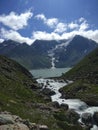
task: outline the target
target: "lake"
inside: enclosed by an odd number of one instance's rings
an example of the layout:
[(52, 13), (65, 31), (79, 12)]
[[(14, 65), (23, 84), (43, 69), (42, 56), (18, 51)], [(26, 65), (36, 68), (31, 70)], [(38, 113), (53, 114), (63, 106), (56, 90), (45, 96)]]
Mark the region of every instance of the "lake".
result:
[(48, 69), (34, 69), (30, 71), (35, 78), (43, 78), (54, 77), (58, 77), (62, 75), (62, 73), (64, 73), (70, 70), (72, 68), (52, 68)]

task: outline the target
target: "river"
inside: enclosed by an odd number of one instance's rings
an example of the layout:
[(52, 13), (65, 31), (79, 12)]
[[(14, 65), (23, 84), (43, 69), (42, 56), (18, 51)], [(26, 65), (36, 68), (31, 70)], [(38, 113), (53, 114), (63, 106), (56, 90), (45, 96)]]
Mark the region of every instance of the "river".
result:
[[(53, 69), (48, 69), (42, 70), (44, 69), (36, 70), (33, 72), (33, 69), (31, 72), (34, 76), (34, 77), (38, 78), (37, 81), (40, 84), (44, 83), (43, 84), (43, 89), (46, 86), (52, 90), (55, 91), (56, 94), (52, 96), (51, 97), (51, 98), (53, 102), (56, 101), (60, 104), (64, 103), (68, 105), (69, 107), (69, 109), (74, 109), (74, 111), (76, 111), (79, 115), (80, 113), (80, 117), (79, 121), (81, 122), (81, 115), (84, 113), (91, 113), (93, 117), (94, 112), (98, 112), (98, 107), (91, 107), (87, 106), (87, 104), (79, 99), (63, 99), (59, 97), (61, 97), (61, 93), (58, 90), (64, 86), (66, 86), (69, 82), (69, 84), (73, 82), (72, 81), (68, 81), (68, 83), (64, 82), (61, 82), (57, 80), (49, 79), (45, 79), (48, 77), (52, 77), (59, 76), (66, 71), (66, 72), (71, 68), (56, 69), (57, 68)], [(89, 129), (92, 130), (98, 130), (97, 124), (96, 126), (94, 123), (93, 128)], [(48, 81), (48, 85), (47, 85), (47, 81)], [(56, 72), (57, 71), (59, 72)], [(40, 77), (42, 78), (39, 78)]]

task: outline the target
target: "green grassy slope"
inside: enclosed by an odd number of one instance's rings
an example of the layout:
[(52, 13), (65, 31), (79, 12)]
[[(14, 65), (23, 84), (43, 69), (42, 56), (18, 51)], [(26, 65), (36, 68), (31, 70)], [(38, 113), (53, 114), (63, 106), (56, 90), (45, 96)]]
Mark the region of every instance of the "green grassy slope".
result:
[(40, 109), (40, 106), (48, 105), (46, 105), (46, 100), (44, 100), (43, 96), (40, 95), (39, 90), (37, 87), (36, 83), (33, 78), (31, 74), (23, 67), (14, 61), (7, 58), (3, 56), (0, 56), (0, 111), (5, 111), (5, 110), (17, 115), (21, 116), (21, 117), (26, 119), (30, 119), (30, 121), (37, 123), (45, 124), (49, 126), (52, 130), (52, 128), (54, 129), (52, 125), (49, 124), (55, 124), (57, 125), (54, 117), (53, 116), (53, 112), (51, 115), (51, 113)]
[(79, 130), (84, 130), (78, 125), (73, 123), (66, 120), (65, 119), (62, 115), (66, 116), (66, 112), (68, 111), (63, 111), (59, 109), (54, 108), (52, 104), (49, 101), (45, 100), (45, 98), (43, 94), (42, 96), (40, 89), (37, 89), (37, 85), (31, 74), (23, 67), (14, 61), (7, 58), (3, 56), (0, 56), (0, 112), (3, 111), (8, 111), (21, 117), (25, 119), (29, 119), (32, 123), (33, 122), (40, 124), (44, 124), (48, 126), (50, 130)]
[(74, 82), (66, 87), (65, 87), (59, 91), (63, 92), (62, 93), (63, 97), (68, 98), (79, 98), (84, 101), (87, 102), (88, 105), (98, 105), (98, 48), (96, 49), (87, 56), (78, 64), (68, 72), (67, 73), (62, 75), (62, 78), (67, 79), (75, 81)]

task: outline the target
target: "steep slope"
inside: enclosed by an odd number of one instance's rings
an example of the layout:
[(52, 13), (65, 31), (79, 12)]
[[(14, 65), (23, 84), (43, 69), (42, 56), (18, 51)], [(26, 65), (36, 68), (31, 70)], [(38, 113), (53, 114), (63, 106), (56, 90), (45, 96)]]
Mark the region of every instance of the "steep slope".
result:
[(67, 73), (62, 75), (62, 78), (71, 80), (75, 80), (74, 81), (71, 85), (69, 85), (60, 90), (62, 93), (63, 97), (70, 98), (79, 98), (84, 101), (88, 103), (86, 104), (93, 105), (98, 105), (98, 48), (96, 49), (87, 56), (72, 69), (68, 72)]
[[(66, 40), (61, 40), (55, 41), (57, 40), (37, 40), (30, 46), (25, 43), (16, 45), (16, 41), (14, 48), (12, 45), (12, 41), (6, 41), (3, 43), (1, 45), (0, 54), (6, 55), (7, 56), (17, 61), (24, 66), (29, 69), (49, 68), (54, 67), (54, 66), (58, 68), (67, 67), (71, 67), (78, 63), (81, 59), (89, 53), (98, 46), (98, 44), (95, 42), (91, 40), (78, 35), (70, 39)], [(5, 43), (8, 45), (6, 48)], [(13, 42), (14, 44), (14, 41)]]
[[(41, 90), (37, 88), (36, 82), (33, 78), (31, 74), (23, 67), (14, 61), (7, 58), (3, 56), (0, 56), (0, 115), (0, 128), (3, 129), (7, 129), (7, 127), (10, 129), (14, 128), (17, 129), (21, 128), (24, 129), (23, 125), (19, 126), (18, 126), (17, 122), (22, 123), (26, 124), (29, 128), (31, 130), (31, 127), (31, 126), (35, 126), (32, 129), (34, 128), (35, 130), (38, 129), (39, 126), (35, 124), (35, 123), (44, 125), (43, 124), (48, 126), (50, 130), (64, 130), (65, 128), (68, 130), (72, 129), (74, 130), (78, 130), (78, 129), (82, 130), (81, 126), (77, 125), (78, 124), (73, 124), (73, 122), (72, 121), (70, 126), (70, 122), (69, 120), (67, 121), (64, 114), (65, 114), (65, 109), (64, 112), (59, 109), (61, 108), (54, 108), (52, 104), (53, 103), (50, 103), (48, 99), (42, 95)], [(15, 128), (13, 125), (11, 121), (12, 118), (10, 117), (11, 115), (5, 115), (1, 112), (3, 111), (7, 111), (10, 112), (15, 115), (16, 120)], [(24, 119), (29, 119), (29, 120), (23, 120), (23, 123), (21, 119), (17, 116), (19, 116)], [(62, 119), (62, 115), (64, 115), (64, 118), (62, 122)], [(34, 122), (33, 124), (29, 123), (29, 121)], [(5, 124), (8, 124), (5, 126), (1, 126)], [(7, 114), (7, 112), (3, 112), (5, 113)], [(12, 116), (13, 118), (15, 117), (13, 116)]]
[(4, 54), (8, 53), (16, 47), (20, 45), (20, 43), (10, 40), (6, 40), (8, 41), (4, 41), (1, 45), (0, 43), (0, 54)]
[(55, 56), (58, 62), (56, 63), (56, 67), (66, 67), (70, 66), (71, 67), (75, 65), (84, 57), (94, 49), (95, 49), (97, 45), (94, 41), (78, 35), (77, 34), (74, 38), (70, 39), (68, 45), (64, 47), (64, 46), (63, 44), (62, 48), (58, 48), (55, 52)]

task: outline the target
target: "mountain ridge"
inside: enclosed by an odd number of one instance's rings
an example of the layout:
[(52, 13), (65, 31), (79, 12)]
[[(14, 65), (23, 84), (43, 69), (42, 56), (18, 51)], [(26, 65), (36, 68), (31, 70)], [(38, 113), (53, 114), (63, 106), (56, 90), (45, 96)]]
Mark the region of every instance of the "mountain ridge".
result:
[[(1, 49), (0, 50), (0, 54), (6, 55), (7, 56), (17, 61), (21, 64), (28, 69), (32, 69), (47, 68), (51, 68), (53, 64), (56, 68), (71, 67), (78, 63), (81, 59), (89, 53), (98, 46), (98, 44), (92, 40), (88, 39), (78, 35), (76, 35), (76, 36), (70, 39), (66, 40), (62, 39), (64, 40), (55, 41), (57, 40), (36, 40), (33, 44), (29, 45), (25, 44), (27, 43), (17, 45), (17, 43), (14, 44), (16, 44), (13, 48), (9, 48), (7, 52), (6, 50), (8, 49), (6, 47)], [(2, 42), (1, 47), (3, 44)], [(54, 63), (52, 63), (53, 61)]]
[(90, 106), (98, 106), (98, 48), (97, 48), (89, 54), (74, 67), (65, 74), (64, 74), (60, 77), (62, 78), (66, 80), (66, 79), (74, 81), (73, 82), (73, 83), (65, 87), (60, 90), (62, 94), (63, 97), (66, 98), (80, 99), (87, 103)]

